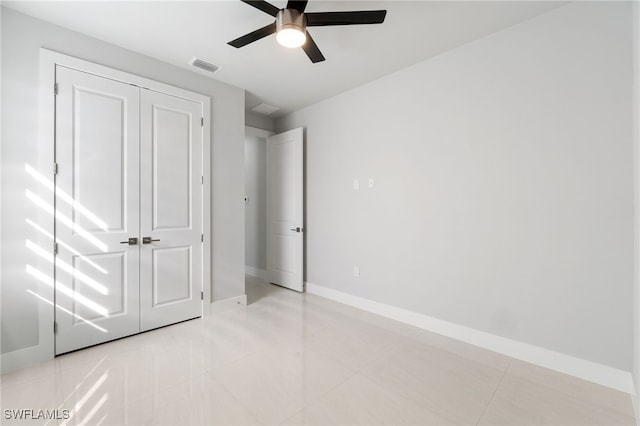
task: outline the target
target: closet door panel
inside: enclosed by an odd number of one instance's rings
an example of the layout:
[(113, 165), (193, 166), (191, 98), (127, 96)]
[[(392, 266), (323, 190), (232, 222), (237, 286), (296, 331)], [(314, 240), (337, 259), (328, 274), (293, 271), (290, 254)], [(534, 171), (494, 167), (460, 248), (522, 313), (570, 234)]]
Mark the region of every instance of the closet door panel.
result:
[(148, 238), (141, 248), (141, 329), (146, 330), (200, 316), (202, 311), (200, 295), (202, 288), (202, 146), (202, 104), (150, 90), (142, 90), (141, 98), (141, 235)]
[(192, 118), (188, 111), (180, 111), (170, 110), (154, 104), (152, 108), (153, 135), (151, 142), (152, 157), (151, 161), (152, 173), (151, 180), (152, 202), (151, 207), (152, 231), (169, 230), (187, 230), (191, 228), (191, 176), (193, 172), (191, 145), (191, 122)]
[[(56, 354), (62, 353), (139, 332), (139, 246), (120, 243), (139, 235), (139, 89), (119, 82), (59, 66), (55, 69), (58, 92), (56, 99), (56, 160), (58, 167), (55, 183), (55, 206), (57, 254), (55, 258), (56, 270)], [(36, 252), (43, 248), (33, 247)]]

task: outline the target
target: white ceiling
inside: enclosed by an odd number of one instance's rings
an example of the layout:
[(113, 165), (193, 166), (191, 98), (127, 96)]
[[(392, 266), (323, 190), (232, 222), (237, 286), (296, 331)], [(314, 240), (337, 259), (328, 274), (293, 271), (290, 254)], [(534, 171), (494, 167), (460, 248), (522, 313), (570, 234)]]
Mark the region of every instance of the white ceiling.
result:
[[(228, 46), (226, 42), (273, 22), (272, 17), (238, 0), (212, 1), (50, 1), (2, 2), (5, 6), (24, 13), (193, 71), (188, 63), (194, 55), (223, 67), (213, 78), (247, 90), (247, 110), (262, 102), (282, 108), (273, 117), (304, 107), (476, 39), (543, 13), (565, 3), (549, 1), (342, 1), (310, 0), (307, 12), (345, 10), (388, 9), (386, 20), (382, 25), (315, 27), (309, 30), (326, 58), (325, 62), (312, 64), (301, 49), (287, 49), (277, 44), (273, 35), (239, 49)], [(286, 4), (285, 0), (275, 0), (271, 3), (282, 9)]]

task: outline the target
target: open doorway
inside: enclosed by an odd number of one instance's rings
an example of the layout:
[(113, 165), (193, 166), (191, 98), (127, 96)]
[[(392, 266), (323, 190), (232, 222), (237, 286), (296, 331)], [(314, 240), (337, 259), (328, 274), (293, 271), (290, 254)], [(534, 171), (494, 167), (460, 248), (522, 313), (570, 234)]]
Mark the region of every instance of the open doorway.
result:
[[(275, 135), (268, 131), (246, 127), (245, 140), (245, 267), (246, 274), (260, 278), (263, 282), (272, 283), (299, 292), (304, 292), (304, 153), (303, 128), (297, 128)], [(253, 301), (246, 281), (248, 302)]]
[[(274, 134), (269, 131), (247, 126), (245, 130), (245, 235), (245, 262), (247, 303), (251, 304), (261, 297), (262, 292), (254, 291), (256, 286), (251, 284), (259, 281), (268, 282), (267, 265), (267, 138)], [(253, 277), (261, 278), (259, 280), (253, 279)]]

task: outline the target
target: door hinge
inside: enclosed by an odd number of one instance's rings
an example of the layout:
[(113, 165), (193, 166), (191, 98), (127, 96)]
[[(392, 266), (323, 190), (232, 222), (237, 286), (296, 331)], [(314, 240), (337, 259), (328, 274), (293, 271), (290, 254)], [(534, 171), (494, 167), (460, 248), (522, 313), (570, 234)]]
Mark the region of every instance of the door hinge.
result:
[(58, 83), (54, 83), (54, 95), (58, 95), (59, 92), (58, 87)]
[(56, 175), (58, 174), (58, 163), (53, 163), (53, 174)]
[(205, 292), (201, 291), (201, 300), (204, 300), (204, 293)]
[(204, 240), (204, 236), (205, 235), (201, 234), (201, 242), (205, 241)]
[(203, 128), (204, 124), (204, 117), (201, 117), (201, 125)]
[(203, 186), (204, 182), (204, 176), (201, 176), (201, 183)]
[(54, 241), (53, 246), (53, 254), (56, 255), (58, 254), (58, 243), (55, 243)]
[(54, 321), (53, 326), (54, 335), (55, 334), (57, 334), (58, 330), (58, 326), (56, 321)]

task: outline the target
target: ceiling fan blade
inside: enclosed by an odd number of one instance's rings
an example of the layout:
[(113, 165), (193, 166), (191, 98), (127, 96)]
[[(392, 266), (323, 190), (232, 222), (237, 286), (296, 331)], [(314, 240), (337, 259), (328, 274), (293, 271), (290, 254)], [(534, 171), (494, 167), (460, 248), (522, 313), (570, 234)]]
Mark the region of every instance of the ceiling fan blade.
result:
[(263, 0), (240, 0), (274, 17), (277, 15), (280, 9), (273, 5)]
[(245, 35), (238, 38), (232, 41), (228, 42), (228, 44), (234, 47), (239, 48), (249, 44), (263, 38), (276, 32), (276, 26), (275, 22)]
[(302, 48), (305, 52), (311, 61), (314, 63), (320, 62), (325, 60), (325, 58), (319, 49), (317, 45), (313, 39), (308, 31), (306, 33), (306, 42), (302, 46)]
[(301, 13), (303, 13), (305, 9), (308, 2), (308, 0), (300, 1), (293, 1), (289, 0), (287, 4), (286, 9), (295, 9), (297, 10)]
[(370, 11), (360, 11), (338, 12), (327, 12), (305, 13), (307, 20), (307, 26), (324, 26), (347, 25), (372, 24), (378, 24), (383, 23), (387, 12), (386, 10), (374, 10)]

